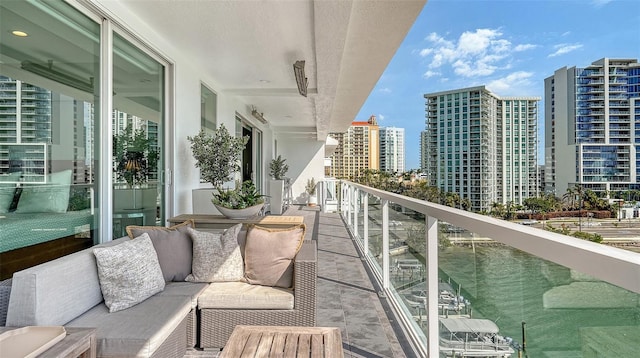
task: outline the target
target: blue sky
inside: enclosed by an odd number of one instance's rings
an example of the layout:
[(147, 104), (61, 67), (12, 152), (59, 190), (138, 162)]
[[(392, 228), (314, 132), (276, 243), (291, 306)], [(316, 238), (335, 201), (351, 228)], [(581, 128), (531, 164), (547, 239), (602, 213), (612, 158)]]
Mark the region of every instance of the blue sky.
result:
[[(376, 115), (380, 126), (405, 128), (406, 144), (406, 169), (419, 168), (419, 143), (420, 131), (424, 130), (424, 94), (447, 90), (483, 85), (499, 96), (531, 96), (544, 97), (544, 79), (563, 67), (584, 67), (603, 57), (640, 59), (640, 0), (461, 0), (429, 0), (355, 119), (364, 121), (372, 114)], [(540, 101), (539, 120), (539, 163), (543, 161), (544, 101)]]

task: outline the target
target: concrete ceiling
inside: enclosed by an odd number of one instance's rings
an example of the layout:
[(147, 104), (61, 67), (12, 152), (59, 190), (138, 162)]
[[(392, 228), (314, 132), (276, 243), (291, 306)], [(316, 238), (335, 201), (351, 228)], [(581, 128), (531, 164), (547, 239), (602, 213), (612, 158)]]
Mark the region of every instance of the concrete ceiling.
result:
[[(198, 63), (217, 83), (221, 92), (236, 96), (249, 107), (253, 106), (265, 116), (276, 135), (312, 137), (323, 142), (329, 132), (345, 131), (353, 120), (422, 9), (426, 0), (390, 1), (295, 0), (229, 1), (121, 0), (138, 18)], [(298, 93), (292, 64), (298, 60), (306, 61), (305, 72), (308, 79), (308, 94), (306, 98)]]
[[(344, 132), (353, 120), (422, 9), (427, 0), (257, 0), (118, 0), (143, 23), (124, 24), (134, 29), (147, 25), (204, 71), (203, 78), (214, 79), (213, 90), (235, 96), (249, 108), (254, 107), (265, 116), (276, 136), (311, 138), (324, 142), (329, 132)], [(71, 12), (62, 2), (1, 1), (0, 6), (0, 73), (50, 88), (60, 85), (21, 69), (22, 61), (32, 61), (44, 65), (53, 62), (53, 67), (87, 83), (94, 77), (99, 54), (96, 44), (99, 39), (99, 26), (80, 14)], [(119, 105), (137, 105), (135, 96), (146, 95), (146, 103), (159, 103), (160, 73), (136, 71), (140, 60), (132, 62), (124, 57), (114, 65), (114, 79), (125, 79), (113, 84)], [(303, 97), (298, 92), (292, 64), (298, 60), (305, 60), (305, 72), (308, 79), (308, 97)], [(77, 98), (92, 98), (90, 92), (64, 87), (57, 90), (72, 93)], [(8, 34), (15, 28), (28, 30), (29, 38), (19, 38)], [(135, 55), (136, 49), (124, 49), (113, 56), (120, 60), (121, 52)], [(131, 78), (134, 73), (140, 74), (141, 78)]]

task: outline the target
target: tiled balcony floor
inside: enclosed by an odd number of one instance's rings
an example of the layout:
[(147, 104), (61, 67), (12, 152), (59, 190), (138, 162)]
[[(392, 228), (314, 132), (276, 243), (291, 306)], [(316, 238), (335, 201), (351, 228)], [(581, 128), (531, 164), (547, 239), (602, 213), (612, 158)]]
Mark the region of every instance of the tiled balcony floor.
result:
[[(311, 211), (304, 207), (295, 206), (288, 209), (285, 215), (294, 215), (303, 216), (307, 228), (306, 239), (318, 240), (318, 326), (341, 327), (345, 357), (402, 357), (411, 356), (410, 352), (405, 353), (400, 342), (395, 333), (391, 321), (387, 318), (384, 300), (379, 298), (355, 246), (339, 214)], [(216, 356), (218, 353), (190, 351), (185, 357), (193, 357)]]

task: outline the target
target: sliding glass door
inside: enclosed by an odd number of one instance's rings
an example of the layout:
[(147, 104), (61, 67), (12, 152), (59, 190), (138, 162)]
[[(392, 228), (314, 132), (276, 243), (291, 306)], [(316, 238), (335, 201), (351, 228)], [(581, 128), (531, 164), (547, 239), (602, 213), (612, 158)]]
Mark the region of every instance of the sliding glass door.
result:
[[(165, 156), (166, 92), (165, 86), (168, 64), (99, 14), (86, 10), (81, 11), (63, 1), (0, 1), (0, 280), (9, 277), (16, 271), (124, 235), (124, 227), (129, 224), (164, 225), (166, 193), (164, 181)], [(106, 65), (113, 73), (112, 91), (101, 92), (101, 68)], [(108, 37), (103, 34), (115, 27), (111, 43), (104, 43)], [(113, 194), (113, 201), (103, 200), (108, 192)], [(111, 102), (113, 107), (106, 115), (102, 112)], [(113, 147), (105, 145), (113, 138)], [(112, 50), (113, 57), (103, 56)]]
[(164, 159), (164, 66), (119, 34), (113, 34), (113, 111), (112, 115), (113, 141), (113, 238), (126, 235), (125, 229), (126, 225), (164, 225), (164, 188), (162, 180), (162, 171)]

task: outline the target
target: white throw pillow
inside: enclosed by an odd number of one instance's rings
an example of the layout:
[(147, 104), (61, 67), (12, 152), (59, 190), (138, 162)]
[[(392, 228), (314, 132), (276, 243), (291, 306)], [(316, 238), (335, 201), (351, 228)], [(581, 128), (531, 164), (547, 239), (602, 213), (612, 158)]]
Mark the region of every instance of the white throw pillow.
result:
[(242, 227), (242, 224), (238, 224), (226, 230), (221, 234), (217, 233), (203, 232), (188, 228), (188, 232), (192, 239), (193, 243), (193, 252), (192, 273), (186, 277), (185, 281), (196, 282), (225, 282), (242, 280), (244, 276), (244, 265), (237, 237)]
[(93, 252), (96, 258), (100, 285), (104, 300), (110, 312), (116, 312), (133, 306), (145, 300), (156, 293), (161, 292), (165, 286), (165, 282), (153, 244), (148, 234), (144, 233), (141, 236), (114, 246), (94, 248)]

